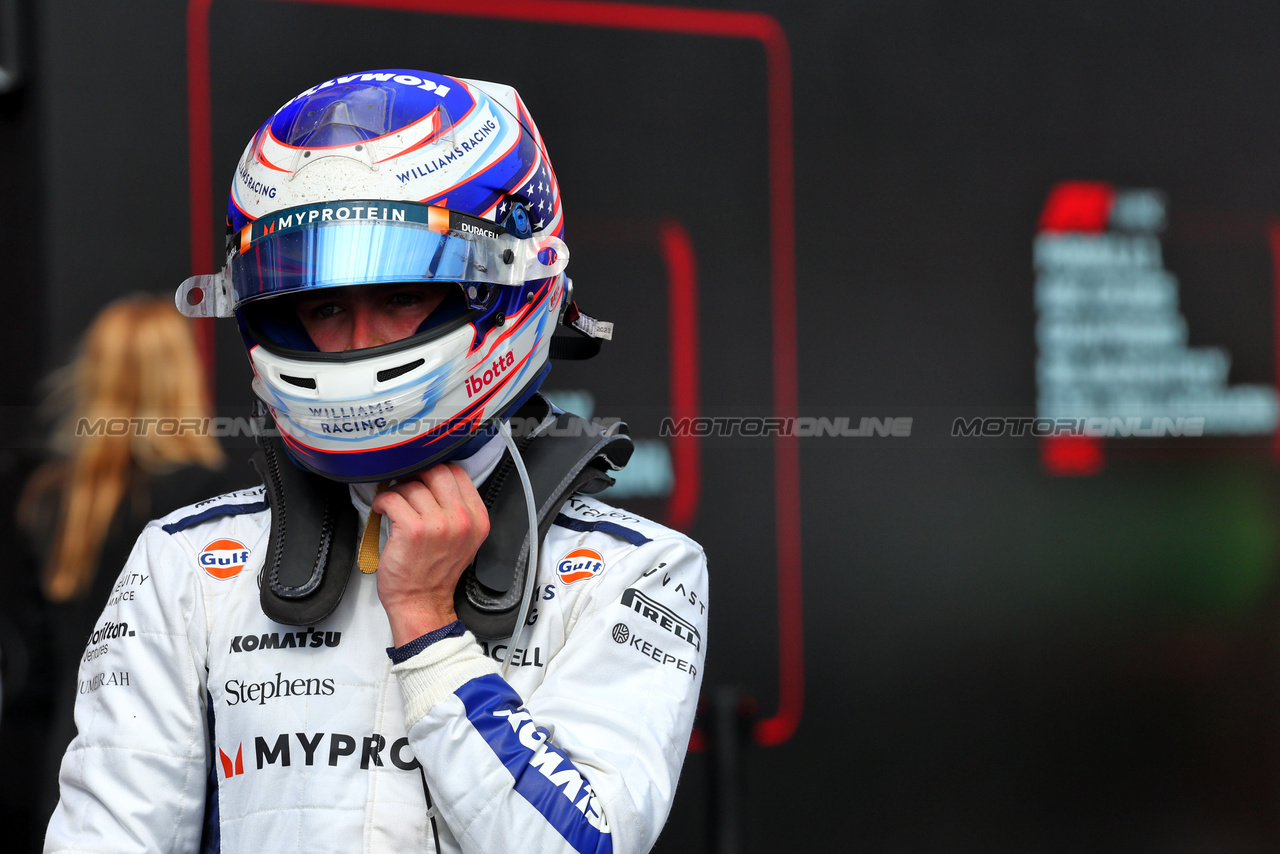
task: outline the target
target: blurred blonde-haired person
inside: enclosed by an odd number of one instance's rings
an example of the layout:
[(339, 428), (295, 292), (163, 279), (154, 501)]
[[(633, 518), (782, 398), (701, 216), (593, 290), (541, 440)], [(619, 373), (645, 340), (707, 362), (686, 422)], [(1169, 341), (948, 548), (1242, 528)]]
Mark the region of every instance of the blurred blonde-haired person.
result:
[(27, 482), (19, 503), (19, 522), (43, 561), (40, 586), (50, 606), (47, 640), (51, 647), (51, 683), (54, 707), (38, 822), (44, 824), (57, 801), (57, 767), (76, 730), (73, 718), (79, 660), (114, 587), (134, 541), (147, 521), (178, 508), (255, 482), (246, 464), (228, 467), (225, 453), (209, 429), (211, 408), (189, 320), (177, 313), (171, 300), (137, 294), (117, 300), (101, 310), (83, 336), (75, 360), (58, 373), (48, 402), (58, 416), (51, 443), (52, 458), (35, 471)]

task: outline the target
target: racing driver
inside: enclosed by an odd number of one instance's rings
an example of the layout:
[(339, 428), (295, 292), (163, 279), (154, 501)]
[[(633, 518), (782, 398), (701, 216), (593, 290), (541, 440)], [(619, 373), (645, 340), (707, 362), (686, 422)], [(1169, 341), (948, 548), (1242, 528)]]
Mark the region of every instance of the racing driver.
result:
[(412, 70), (388, 69), (327, 79), (288, 102), (253, 135), (232, 178), (225, 268), (184, 282), (176, 297), (183, 314), (235, 317), (247, 348), (264, 424), (255, 463), (265, 485), (196, 504), (147, 525), (123, 570), (80, 663), (75, 739), (60, 766), (60, 799), (45, 840), (46, 852), (648, 851), (667, 817), (692, 728), (705, 654), (707, 579), (703, 551), (683, 535), (593, 499), (632, 451), (624, 429), (605, 429), (559, 410), (537, 393), (552, 358), (582, 358), (611, 335), (611, 325), (582, 314), (573, 298), (559, 187), (537, 127), (511, 87)]

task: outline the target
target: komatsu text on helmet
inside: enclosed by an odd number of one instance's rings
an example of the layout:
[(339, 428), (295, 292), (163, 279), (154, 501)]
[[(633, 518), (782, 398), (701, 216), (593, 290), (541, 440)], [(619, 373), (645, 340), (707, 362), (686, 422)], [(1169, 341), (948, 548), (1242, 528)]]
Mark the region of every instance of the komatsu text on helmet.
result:
[[(383, 481), (466, 455), (534, 393), (545, 376), (555, 328), (562, 322), (587, 338), (608, 338), (612, 330), (573, 307), (559, 185), (536, 126), (516, 91), (508, 86), (417, 71), (390, 69), (341, 76), (304, 91), (279, 109), (252, 137), (237, 166), (230, 195), (225, 267), (219, 273), (188, 278), (175, 295), (179, 310), (191, 317), (236, 316), (253, 367), (253, 391), (269, 410), (294, 463), (332, 480)], [(296, 301), (323, 289), (396, 283), (449, 283), (443, 300), (408, 338), (342, 352), (320, 352), (293, 311)]]

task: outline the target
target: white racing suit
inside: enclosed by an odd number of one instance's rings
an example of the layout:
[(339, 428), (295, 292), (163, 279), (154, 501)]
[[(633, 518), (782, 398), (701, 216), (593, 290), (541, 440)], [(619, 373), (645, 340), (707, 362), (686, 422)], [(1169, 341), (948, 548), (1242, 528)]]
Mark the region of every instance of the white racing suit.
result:
[[(540, 547), (533, 609), (516, 642), (480, 643), (470, 634), (438, 641), (394, 668), (385, 649), (393, 644), (373, 576), (354, 569), (337, 610), (315, 627), (293, 627), (271, 622), (260, 610), (258, 578), (267, 547), (271, 516), (260, 488), (205, 501), (150, 524), (139, 539), (81, 660), (75, 717), (78, 733), (60, 767), (61, 800), (48, 829), (44, 851), (83, 851), (456, 852), (646, 851), (653, 845), (669, 811), (691, 731), (706, 649), (707, 564), (699, 546), (676, 532), (585, 497), (571, 497)], [(363, 531), (369, 506), (352, 490)]]

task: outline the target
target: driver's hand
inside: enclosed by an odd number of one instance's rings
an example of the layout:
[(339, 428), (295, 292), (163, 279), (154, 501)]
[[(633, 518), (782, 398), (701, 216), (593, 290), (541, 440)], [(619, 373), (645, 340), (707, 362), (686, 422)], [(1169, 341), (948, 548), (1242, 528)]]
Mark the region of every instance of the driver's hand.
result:
[(457, 620), (453, 605), (454, 590), (463, 571), (469, 566), (490, 530), (488, 512), (468, 475), (457, 464), (447, 463), (433, 467), (392, 486), (373, 498), (372, 509), (385, 515), (391, 522), (390, 534), (380, 554), (377, 575), (377, 591), (390, 623), (395, 647)]

